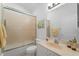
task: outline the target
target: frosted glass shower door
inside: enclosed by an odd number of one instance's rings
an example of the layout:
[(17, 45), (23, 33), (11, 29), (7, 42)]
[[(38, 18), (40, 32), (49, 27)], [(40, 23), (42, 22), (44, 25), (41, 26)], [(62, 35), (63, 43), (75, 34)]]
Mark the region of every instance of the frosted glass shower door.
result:
[(8, 37), (7, 38), (7, 45), (5, 49), (10, 49), (18, 47), (31, 43), (35, 41), (36, 37), (36, 17), (35, 16), (27, 15), (17, 12), (7, 9), (4, 8), (4, 17), (6, 21), (6, 28)]

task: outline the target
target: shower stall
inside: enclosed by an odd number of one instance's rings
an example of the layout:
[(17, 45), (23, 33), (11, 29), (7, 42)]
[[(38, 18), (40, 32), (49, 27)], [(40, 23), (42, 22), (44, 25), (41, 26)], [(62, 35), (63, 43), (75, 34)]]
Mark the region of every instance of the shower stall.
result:
[(14, 8), (10, 7), (7, 6), (6, 8), (3, 4), (2, 9), (2, 22), (5, 26), (7, 34), (7, 38), (6, 41), (7, 43), (5, 49), (4, 47), (4, 51), (7, 51), (21, 47), (34, 43), (35, 43), (36, 39), (36, 16), (33, 16), (26, 13), (20, 11)]

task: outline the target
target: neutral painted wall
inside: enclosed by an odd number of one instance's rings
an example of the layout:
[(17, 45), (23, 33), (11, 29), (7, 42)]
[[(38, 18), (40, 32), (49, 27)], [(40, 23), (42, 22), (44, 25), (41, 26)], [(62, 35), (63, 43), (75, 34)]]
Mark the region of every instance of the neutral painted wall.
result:
[(73, 39), (74, 36), (76, 36), (77, 28), (77, 4), (73, 3), (67, 3), (49, 12), (48, 17), (48, 18), (51, 22), (53, 26), (61, 28), (60, 29), (60, 36), (63, 40), (64, 39), (70, 40), (68, 39)]
[(2, 11), (1, 10), (2, 10), (1, 6), (1, 2), (0, 4), (0, 24), (1, 22), (1, 17)]
[[(45, 24), (46, 22), (47, 18), (47, 3), (43, 3), (43, 4), (39, 6), (39, 9), (38, 7), (35, 11), (34, 9), (33, 15), (37, 16), (37, 23), (39, 19), (40, 20), (44, 20)], [(41, 40), (44, 40), (46, 37), (46, 31), (45, 33), (46, 29), (45, 30), (46, 27), (46, 25), (45, 25), (45, 28), (40, 29), (37, 29), (37, 38)]]
[[(1, 23), (1, 2), (0, 4), (0, 25)], [(1, 48), (0, 50), (0, 56), (1, 54)]]

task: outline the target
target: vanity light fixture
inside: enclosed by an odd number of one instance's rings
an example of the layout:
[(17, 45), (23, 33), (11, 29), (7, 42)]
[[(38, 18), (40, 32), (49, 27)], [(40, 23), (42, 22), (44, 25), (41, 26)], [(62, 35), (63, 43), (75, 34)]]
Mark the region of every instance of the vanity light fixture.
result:
[(61, 3), (48, 3), (48, 9), (51, 9), (55, 7)]

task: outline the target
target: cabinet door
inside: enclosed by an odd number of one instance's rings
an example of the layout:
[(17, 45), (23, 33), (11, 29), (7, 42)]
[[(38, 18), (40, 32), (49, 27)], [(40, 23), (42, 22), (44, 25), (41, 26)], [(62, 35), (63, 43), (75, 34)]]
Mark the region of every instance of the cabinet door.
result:
[(52, 51), (48, 50), (49, 53), (48, 56), (60, 56), (60, 55)]
[(41, 46), (42, 45), (37, 45), (37, 56), (47, 56), (48, 54), (48, 53), (47, 49)]
[(38, 44), (37, 47), (37, 56), (59, 56), (59, 55), (53, 52), (42, 46)]

